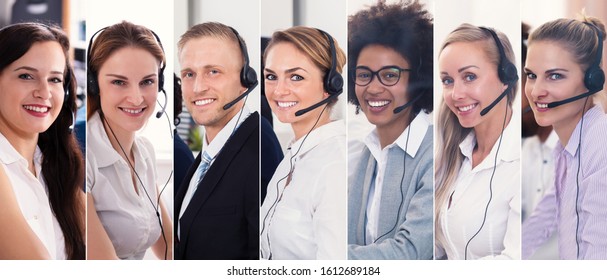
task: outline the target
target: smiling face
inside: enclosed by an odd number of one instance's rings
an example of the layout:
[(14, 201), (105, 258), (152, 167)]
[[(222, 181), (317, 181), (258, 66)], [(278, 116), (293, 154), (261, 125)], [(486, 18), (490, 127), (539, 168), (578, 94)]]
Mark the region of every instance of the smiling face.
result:
[[(406, 59), (393, 49), (382, 45), (369, 45), (362, 49), (359, 55), (356, 68), (365, 67), (375, 72), (387, 66), (395, 66), (391, 71), (380, 71), (381, 78), (384, 83), (380, 82), (378, 76), (374, 74), (370, 83), (364, 86), (356, 85), (355, 92), (361, 109), (365, 114), (369, 122), (373, 124), (379, 129), (394, 129), (398, 131), (403, 131), (407, 125), (407, 116), (412, 107), (398, 114), (393, 113), (394, 109), (407, 103), (409, 99), (407, 96), (407, 90), (409, 82), (409, 72), (400, 70), (410, 68), (409, 62)], [(398, 81), (394, 85), (388, 86), (390, 80)], [(400, 79), (398, 76), (400, 71)]]
[[(265, 91), (268, 102), (272, 110), (279, 120), (284, 123), (289, 123), (292, 125), (296, 135), (298, 135), (298, 127), (309, 129), (317, 119), (324, 106), (319, 107), (311, 111), (300, 116), (294, 116), (298, 110), (304, 109), (330, 96), (324, 91), (323, 84), (323, 73), (304, 53), (299, 50), (291, 43), (282, 42), (274, 45), (267, 52), (265, 60), (265, 67), (264, 71), (265, 83)], [(319, 125), (328, 120), (329, 113), (324, 111), (325, 120), (321, 121)]]
[(141, 48), (125, 47), (116, 51), (101, 65), (98, 76), (101, 105), (105, 118), (116, 133), (133, 133), (142, 128), (154, 111), (158, 90), (158, 80), (159, 62), (147, 51)]
[(247, 89), (240, 84), (240, 73), (243, 63), (241, 52), (238, 43), (211, 36), (191, 39), (184, 44), (179, 56), (179, 60), (182, 67), (181, 72), (183, 99), (189, 111), (198, 125), (204, 126), (207, 131), (215, 136), (242, 107), (243, 101), (241, 101), (227, 110), (222, 109), (224, 105), (234, 100)]
[[(547, 107), (549, 103), (562, 100), (578, 95), (587, 91), (583, 83), (584, 73), (580, 66), (574, 59), (571, 53), (564, 48), (558, 43), (550, 41), (536, 41), (529, 46), (525, 68), (527, 79), (525, 86), (525, 93), (530, 102), (537, 123), (542, 126), (548, 126), (553, 125), (557, 132), (563, 128), (571, 133), (581, 117), (585, 99), (582, 99), (556, 107), (552, 108)], [(585, 106), (590, 107), (592, 100)]]
[(8, 138), (12, 135), (18, 135), (22, 137), (30, 137), (46, 131), (56, 119), (62, 107), (64, 96), (63, 82), (66, 59), (61, 46), (56, 41), (34, 43), (27, 52), (0, 72), (0, 131)]
[(506, 98), (502, 99), (498, 104), (484, 116), (480, 115), (481, 110), (491, 104), (508, 86), (500, 82), (497, 72), (497, 66), (489, 60), (484, 50), (485, 44), (480, 42), (455, 42), (446, 46), (441, 53), (439, 59), (439, 67), (440, 75), (443, 86), (443, 96), (446, 103), (451, 110), (457, 117), (462, 127), (469, 128), (475, 127), (489, 119), (499, 118), (503, 118), (507, 100)]

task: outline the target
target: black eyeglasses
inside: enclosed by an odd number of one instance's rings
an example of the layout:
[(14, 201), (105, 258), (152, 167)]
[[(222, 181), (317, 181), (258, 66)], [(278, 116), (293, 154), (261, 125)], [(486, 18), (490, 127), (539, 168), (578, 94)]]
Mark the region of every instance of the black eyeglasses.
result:
[(356, 85), (361, 86), (365, 86), (371, 83), (374, 76), (377, 76), (381, 84), (388, 86), (392, 86), (396, 84), (400, 79), (402, 72), (408, 72), (412, 69), (406, 69), (393, 65), (389, 66), (385, 66), (381, 68), (377, 71), (373, 71), (369, 68), (365, 66), (359, 66), (355, 68), (354, 79)]

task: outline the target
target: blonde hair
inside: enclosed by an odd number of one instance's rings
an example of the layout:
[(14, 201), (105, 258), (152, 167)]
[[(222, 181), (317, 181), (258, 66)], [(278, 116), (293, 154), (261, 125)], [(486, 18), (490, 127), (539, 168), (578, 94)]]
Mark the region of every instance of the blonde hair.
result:
[[(459, 149), (459, 145), (466, 137), (471, 132), (472, 128), (465, 128), (461, 126), (457, 117), (449, 108), (443, 99), (440, 106), (438, 117), (437, 127), (442, 128), (438, 131), (435, 146), (435, 185), (435, 229), (437, 233), (440, 228), (440, 216), (442, 207), (448, 200), (448, 191), (450, 186), (455, 183), (457, 176), (462, 164), (464, 157)], [(463, 24), (451, 32), (441, 47), (441, 53), (448, 45), (458, 42), (467, 42), (484, 44), (483, 50), (486, 56), (495, 67), (496, 71), (500, 60), (500, 55), (495, 41), (490, 33), (475, 26), (468, 24)], [(504, 33), (494, 30), (501, 42), (507, 60), (514, 62), (514, 53), (510, 42)], [(517, 90), (516, 83), (507, 94), (508, 106), (511, 107)]]

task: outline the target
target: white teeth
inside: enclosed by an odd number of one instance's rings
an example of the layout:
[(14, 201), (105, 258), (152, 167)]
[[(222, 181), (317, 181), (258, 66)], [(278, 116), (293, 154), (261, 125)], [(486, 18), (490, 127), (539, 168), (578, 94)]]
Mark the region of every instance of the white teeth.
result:
[(198, 100), (194, 102), (195, 105), (200, 106), (208, 104), (216, 100), (214, 99), (201, 99), (203, 100)]
[(28, 105), (24, 105), (23, 107), (28, 110), (33, 111), (40, 113), (44, 113), (48, 112), (49, 108), (50, 107), (41, 107)]
[(131, 114), (138, 114), (142, 112), (143, 110), (143, 108), (137, 109), (134, 110), (125, 108), (120, 108), (124, 111)]
[(296, 102), (279, 102), (281, 101), (277, 102), (278, 106), (282, 108), (286, 108), (294, 106), (298, 103)]
[(386, 100), (383, 100), (379, 101), (367, 101), (368, 105), (372, 107), (382, 107), (390, 103), (390, 101)]
[(548, 104), (540, 103), (536, 103), (537, 107), (540, 108), (548, 108)]
[(463, 107), (457, 107), (459, 111), (464, 112), (470, 111), (471, 110), (477, 106), (477, 104), (470, 104), (472, 105), (468, 105)]

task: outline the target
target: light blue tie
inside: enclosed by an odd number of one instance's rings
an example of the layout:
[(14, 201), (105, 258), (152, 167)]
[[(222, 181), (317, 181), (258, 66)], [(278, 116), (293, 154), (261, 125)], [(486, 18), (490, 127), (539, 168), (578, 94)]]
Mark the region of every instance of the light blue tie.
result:
[(198, 179), (196, 185), (197, 185), (201, 182), (209, 168), (212, 161), (212, 159), (205, 150), (202, 155), (201, 158), (201, 162), (197, 170), (198, 175)]

